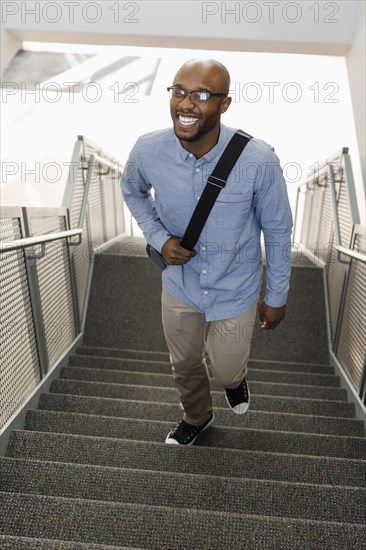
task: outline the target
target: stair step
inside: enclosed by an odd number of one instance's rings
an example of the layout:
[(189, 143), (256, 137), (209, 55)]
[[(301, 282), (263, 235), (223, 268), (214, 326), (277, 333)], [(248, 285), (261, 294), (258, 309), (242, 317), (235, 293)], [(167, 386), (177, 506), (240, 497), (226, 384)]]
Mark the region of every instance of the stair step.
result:
[[(252, 393), (262, 393), (279, 396), (284, 395), (299, 397), (307, 397), (318, 399), (347, 400), (347, 395), (346, 390), (336, 387), (321, 386), (308, 384), (304, 385), (292, 379), (292, 382), (280, 383), (276, 381), (276, 378), (271, 372), (269, 377), (271, 381), (265, 380), (261, 380), (263, 372), (258, 371), (254, 374), (253, 371), (247, 376)], [(165, 387), (175, 387), (172, 375), (167, 375), (161, 374), (97, 369), (82, 367), (64, 367), (61, 372), (61, 378), (66, 379), (103, 382), (107, 383), (122, 384), (145, 385)], [(213, 390), (222, 390), (222, 386), (212, 379), (211, 386)]]
[[(91, 362), (89, 358), (88, 364), (80, 365), (73, 365), (72, 363), (64, 369), (68, 372), (72, 369), (77, 369), (84, 368), (87, 370), (100, 370), (114, 372), (129, 372), (148, 375), (153, 374), (171, 376), (172, 374), (171, 366), (169, 363), (155, 362), (151, 362), (136, 360), (127, 360), (123, 361), (112, 359), (97, 358)], [(282, 383), (334, 387), (340, 388), (340, 380), (338, 376), (312, 373), (272, 371), (273, 370), (257, 369), (253, 367), (249, 369), (247, 379), (250, 380)], [(212, 378), (212, 383), (214, 386), (215, 382)]]
[(12, 432), (8, 447), (7, 456), (17, 458), (26, 457), (30, 459), (129, 468), (135, 468), (137, 464), (142, 469), (160, 471), (163, 465), (165, 471), (203, 475), (208, 473), (212, 476), (221, 476), (256, 479), (312, 483), (330, 485), (358, 486), (366, 488), (366, 460), (357, 460), (343, 458), (310, 456), (250, 450), (225, 449), (216, 447), (206, 447), (195, 445), (187, 447), (166, 445), (162, 442), (92, 437), (79, 435), (20, 430)]
[(86, 355), (95, 357), (99, 356), (115, 358), (130, 359), (152, 360), (170, 362), (170, 354), (166, 351), (161, 352), (157, 351), (142, 350), (136, 349), (129, 349), (111, 348), (87, 346), (79, 346), (75, 351), (75, 355)]
[[(120, 399), (131, 399), (153, 401), (165, 403), (176, 403), (178, 399), (178, 394), (175, 388), (153, 386), (113, 384), (60, 379), (52, 381), (50, 392)], [(344, 401), (331, 401), (272, 395), (253, 394), (253, 385), (251, 385), (251, 409), (275, 412), (293, 413), (337, 417), (355, 418), (355, 409), (354, 405)], [(227, 406), (223, 390), (211, 392), (214, 406), (221, 407)], [(262, 387), (263, 391), (267, 388)]]
[[(103, 368), (129, 370), (137, 370), (141, 372), (151, 372), (171, 374), (171, 365), (168, 354), (164, 357), (156, 357), (154, 353), (152, 357), (137, 357), (139, 356), (115, 357), (101, 354), (94, 356), (87, 354), (81, 354), (80, 352), (69, 356), (69, 366), (86, 366), (90, 368)], [(334, 367), (327, 365), (322, 365), (302, 363), (278, 362), (250, 359), (249, 362), (249, 369), (272, 371), (325, 375), (334, 375)]]
[[(243, 416), (233, 414), (227, 407), (215, 409), (215, 425), (253, 428), (325, 434), (351, 435), (361, 437), (365, 435), (364, 425), (363, 421), (354, 419), (334, 419), (326, 417), (281, 413), (261, 412), (251, 409)], [(44, 410), (50, 410), (116, 417), (180, 421), (183, 412), (178, 404), (172, 404), (143, 401), (101, 398), (50, 393), (41, 395), (38, 408)]]
[(133, 547), (126, 547), (96, 544), (98, 545), (73, 541), (71, 542), (60, 540), (55, 540), (12, 536), (6, 535), (0, 535), (0, 548), (3, 550), (144, 550)]
[[(32, 537), (42, 532), (45, 537), (67, 540), (119, 545), (147, 546), (151, 549), (173, 548), (177, 550), (185, 550), (211, 547), (217, 550), (244, 547), (250, 549), (301, 548), (305, 539), (308, 546), (334, 550), (334, 540), (341, 547), (360, 548), (365, 544), (366, 526), (284, 518), (271, 518), (263, 516), (247, 516), (242, 514), (222, 513), (190, 509), (177, 509), (168, 507), (117, 503), (23, 494), (1, 493), (3, 516), (2, 533)], [(189, 525), (189, 540), (187, 540), (187, 529)]]
[[(329, 456), (342, 456), (348, 458), (362, 459), (366, 454), (366, 438), (285, 432), (244, 428), (222, 427), (214, 426), (201, 434), (197, 444), (205, 446), (214, 446), (241, 449), (255, 450)], [(30, 410), (27, 414), (25, 424), (26, 429), (38, 431), (45, 431), (57, 433), (69, 433), (128, 439), (155, 441), (164, 441), (169, 430), (173, 427), (174, 423), (151, 420), (147, 422), (145, 420), (87, 415), (79, 413), (72, 413), (36, 410)]]
[(366, 489), (332, 486), (322, 486), (305, 484), (221, 477), (196, 474), (149, 471), (142, 470), (80, 465), (9, 458), (2, 458), (0, 462), (0, 490), (4, 492), (87, 499), (103, 501), (181, 508), (265, 516), (340, 522), (341, 523), (364, 524), (366, 519), (364, 504), (366, 500)]

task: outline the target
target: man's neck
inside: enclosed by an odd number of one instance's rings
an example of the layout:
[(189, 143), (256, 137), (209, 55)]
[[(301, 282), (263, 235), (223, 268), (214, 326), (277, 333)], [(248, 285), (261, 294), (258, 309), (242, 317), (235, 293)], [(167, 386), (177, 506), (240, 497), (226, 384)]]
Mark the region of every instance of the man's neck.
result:
[(220, 127), (211, 135), (206, 135), (202, 137), (202, 139), (195, 141), (190, 141), (180, 140), (181, 146), (191, 153), (198, 159), (208, 153), (217, 143), (219, 138), (220, 132)]

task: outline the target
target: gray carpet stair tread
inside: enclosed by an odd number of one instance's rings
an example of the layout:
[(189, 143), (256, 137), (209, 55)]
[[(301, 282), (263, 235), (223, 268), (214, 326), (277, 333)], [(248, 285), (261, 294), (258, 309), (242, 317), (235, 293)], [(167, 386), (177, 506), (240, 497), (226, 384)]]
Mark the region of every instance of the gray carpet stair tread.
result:
[[(76, 365), (100, 368), (99, 365), (106, 368), (108, 364), (113, 365), (110, 369), (121, 368), (125, 368), (126, 365), (132, 367), (124, 370), (131, 370), (134, 368), (142, 372), (159, 372), (159, 365), (161, 369), (160, 373), (171, 373), (171, 365), (169, 359), (169, 354), (165, 354), (159, 357), (157, 354), (147, 352), (144, 358), (144, 352), (141, 352), (141, 358), (137, 351), (135, 354), (129, 353), (123, 354), (121, 350), (117, 356), (109, 355), (113, 350), (105, 350), (102, 354), (102, 349), (98, 348), (99, 352), (94, 355), (90, 353), (83, 353), (78, 349), (69, 359), (69, 365)], [(300, 373), (315, 374), (334, 375), (334, 368), (329, 365), (320, 365), (312, 363), (294, 363), (283, 361), (266, 361), (254, 359), (249, 359), (249, 369)]]
[[(322, 269), (294, 255), (286, 318), (275, 331), (261, 331), (257, 318), (254, 329), (248, 376), (252, 405), (245, 417), (234, 415), (228, 408), (222, 386), (210, 379), (216, 421), (190, 447), (164, 444), (165, 436), (182, 416), (161, 322), (161, 274), (146, 257), (144, 239), (122, 239), (96, 256), (82, 345), (69, 358), (69, 362), (38, 400), (38, 409), (24, 414), (24, 429), (11, 432), (6, 458), (0, 460), (0, 497), (1, 503), (0, 548), (7, 550), (171, 550), (259, 550), (347, 549), (366, 548), (366, 440), (364, 427), (330, 363)], [(264, 296), (265, 268), (261, 288)]]
[[(242, 427), (287, 431), (346, 435), (352, 435), (361, 437), (365, 435), (364, 423), (360, 420), (354, 419), (335, 419), (318, 415), (308, 416), (295, 414), (254, 411), (253, 407), (243, 416), (233, 414), (231, 410), (227, 407), (215, 409), (215, 425)], [(42, 410), (50, 410), (116, 417), (179, 421), (181, 417), (181, 409), (178, 403), (172, 404), (130, 400), (117, 400), (51, 393), (41, 395), (38, 408)]]
[(358, 460), (345, 458), (310, 456), (250, 450), (242, 450), (194, 445), (189, 447), (169, 446), (161, 442), (140, 441), (78, 435), (19, 430), (12, 432), (8, 449), (8, 456), (16, 458), (26, 457), (30, 459), (131, 468), (135, 468), (137, 464), (141, 469), (160, 471), (163, 464), (166, 471), (204, 475), (209, 472), (211, 476), (246, 477), (253, 479), (261, 479), (335, 485), (366, 487), (366, 460)]
[(356, 524), (364, 524), (366, 520), (366, 489), (334, 486), (321, 486), (298, 483), (231, 478), (185, 473), (146, 471), (139, 469), (129, 469), (69, 464), (22, 459), (2, 458), (0, 462), (0, 491), (5, 492), (43, 495), (149, 505), (212, 511), (217, 510), (217, 502), (220, 501), (220, 512), (327, 521)]
[(116, 546), (77, 542), (73, 541), (69, 542), (68, 541), (44, 539), (38, 538), (18, 537), (14, 536), (0, 535), (0, 548), (3, 550), (144, 550), (130, 547)]
[[(161, 274), (146, 258), (136, 257), (131, 261), (129, 257), (108, 255), (98, 255), (95, 259), (92, 285), (83, 342), (87, 346), (158, 351), (167, 351), (161, 323)], [(280, 327), (274, 331), (261, 331), (258, 322), (253, 337), (251, 356), (258, 359), (268, 359), (284, 361), (306, 362), (325, 364), (329, 363), (328, 338), (326, 326), (323, 275), (322, 270), (317, 268), (305, 268), (294, 266), (292, 270), (286, 317)], [(261, 287), (264, 296), (264, 276)], [(128, 292), (121, 294), (123, 288), (128, 288)], [(106, 272), (108, 276), (108, 285), (106, 285)]]
[[(52, 381), (50, 388), (51, 392), (107, 398), (122, 399), (131, 399), (153, 401), (165, 403), (176, 403), (178, 398), (177, 390), (174, 388), (125, 384), (114, 384), (61, 379)], [(251, 384), (251, 408), (257, 410), (266, 410), (272, 412), (282, 412), (326, 416), (355, 418), (355, 408), (353, 404), (343, 401), (324, 400), (285, 396), (258, 394), (253, 393), (253, 388)], [(227, 406), (223, 390), (219, 391), (212, 391), (213, 402), (214, 406), (223, 407)], [(267, 390), (262, 385), (262, 391)]]
[[(251, 390), (255, 393), (262, 388), (261, 393), (266, 393), (278, 395), (289, 395), (301, 397), (322, 398), (347, 400), (347, 391), (339, 387), (339, 379), (337, 379), (337, 386), (326, 386), (318, 385), (312, 374), (304, 380), (304, 375), (278, 375), (277, 381), (274, 373), (265, 373), (261, 371), (254, 372), (253, 369), (248, 375), (247, 379)], [(93, 381), (106, 382), (104, 383), (143, 385), (175, 387), (172, 375), (165, 374), (145, 373), (141, 373), (130, 371), (122, 371), (102, 369), (91, 369), (84, 367), (64, 367), (61, 372), (61, 378), (67, 379)], [(222, 386), (213, 379), (211, 383), (212, 390), (222, 390)]]
[[(196, 444), (202, 445), (279, 452), (288, 452), (302, 454), (311, 454), (329, 456), (340, 456), (351, 458), (362, 459), (366, 454), (366, 438), (301, 433), (297, 432), (284, 432), (243, 428), (213, 426), (201, 434)], [(69, 433), (139, 440), (164, 441), (169, 430), (174, 426), (174, 422), (165, 422), (152, 420), (148, 421), (137, 419), (119, 418), (87, 415), (78, 413), (72, 413), (37, 410), (31, 410), (26, 414), (25, 429), (40, 431), (47, 431), (57, 433)]]
[[(25, 536), (36, 536), (41, 531), (46, 537), (105, 544), (143, 546), (161, 550), (164, 546), (184, 550), (210, 547), (219, 550), (244, 547), (253, 549), (278, 547), (285, 548), (301, 548), (305, 539), (309, 547), (334, 548), (334, 541), (345, 547), (361, 548), (366, 540), (366, 527), (345, 523), (313, 521), (285, 518), (272, 518), (268, 517), (185, 509), (177, 510), (169, 507), (115, 503), (33, 495), (2, 493), (1, 498), (3, 516), (2, 533)], [(187, 535), (187, 526), (189, 526), (189, 539)]]

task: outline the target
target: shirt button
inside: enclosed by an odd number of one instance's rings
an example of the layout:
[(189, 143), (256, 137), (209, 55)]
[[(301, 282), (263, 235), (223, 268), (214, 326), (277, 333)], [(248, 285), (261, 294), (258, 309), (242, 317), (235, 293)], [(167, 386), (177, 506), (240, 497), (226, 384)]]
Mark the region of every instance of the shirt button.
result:
[(204, 291), (204, 295), (208, 295), (208, 291)]
[(200, 170), (199, 168), (196, 168), (196, 171), (197, 173), (201, 171)]
[(200, 196), (197, 196), (198, 201), (200, 198)]
[(205, 245), (204, 247), (203, 245), (202, 250), (205, 251), (206, 249)]
[(189, 157), (192, 158), (193, 156), (193, 154), (191, 153), (189, 153)]
[(205, 269), (201, 272), (204, 274), (208, 273), (207, 272)]

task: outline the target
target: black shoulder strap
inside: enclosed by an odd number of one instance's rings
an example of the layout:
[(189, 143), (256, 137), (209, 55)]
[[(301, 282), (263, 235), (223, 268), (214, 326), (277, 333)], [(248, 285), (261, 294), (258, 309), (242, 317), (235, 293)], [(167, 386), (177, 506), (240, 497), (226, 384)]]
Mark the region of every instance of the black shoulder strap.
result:
[(199, 237), (221, 189), (225, 187), (227, 179), (244, 148), (253, 137), (241, 130), (238, 130), (231, 139), (224, 151), (210, 176), (189, 222), (181, 242), (181, 246), (189, 250), (193, 249)]

